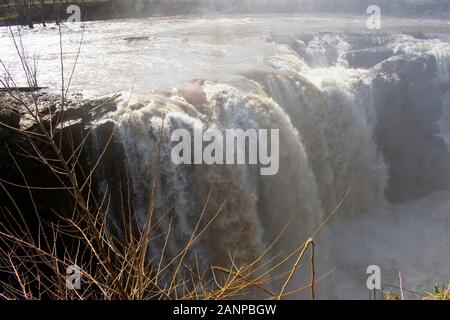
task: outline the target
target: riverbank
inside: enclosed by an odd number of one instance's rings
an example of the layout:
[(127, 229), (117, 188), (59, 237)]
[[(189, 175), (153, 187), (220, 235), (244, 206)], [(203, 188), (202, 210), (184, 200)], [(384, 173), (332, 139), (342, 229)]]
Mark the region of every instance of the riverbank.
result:
[(86, 21), (114, 19), (199, 15), (212, 14), (246, 14), (253, 13), (257, 14), (266, 13), (308, 13), (312, 12), (365, 14), (369, 5), (379, 5), (383, 14), (399, 16), (415, 16), (444, 19), (450, 19), (450, 2), (442, 0), (433, 1), (419, 0), (401, 0), (397, 1), (385, 0), (372, 0), (334, 1), (332, 5), (328, 0), (265, 1), (243, 0), (239, 1), (203, 0), (78, 0), (69, 1), (41, 0), (32, 1), (29, 7), (17, 4), (12, 0), (2, 0), (0, 4), (0, 26), (17, 25), (27, 25), (31, 27), (35, 24), (64, 21), (73, 13), (67, 13), (68, 6), (75, 4), (81, 8), (81, 20)]
[(28, 8), (24, 8), (9, 1), (4, 4), (0, 4), (0, 26), (17, 25), (27, 25), (31, 27), (35, 24), (42, 24), (53, 22), (65, 21), (72, 13), (67, 13), (67, 9), (70, 5), (74, 4), (79, 6), (81, 10), (81, 21), (88, 21), (113, 19), (155, 17), (193, 14), (194, 12), (198, 12), (201, 0), (184, 0), (186, 1), (175, 0), (163, 1), (165, 0), (133, 1), (109, 0), (79, 0), (64, 3), (53, 1), (36, 1)]

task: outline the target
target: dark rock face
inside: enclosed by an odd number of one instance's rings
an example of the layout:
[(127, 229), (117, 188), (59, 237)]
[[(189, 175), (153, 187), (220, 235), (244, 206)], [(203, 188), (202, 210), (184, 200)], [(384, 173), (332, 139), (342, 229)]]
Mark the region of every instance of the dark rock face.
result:
[(370, 68), (383, 61), (395, 55), (394, 54), (393, 50), (388, 49), (384, 47), (379, 47), (375, 48), (371, 48), (358, 50), (354, 50), (347, 53), (344, 56), (350, 68)]
[[(33, 147), (26, 135), (30, 133), (42, 133), (41, 127), (35, 122), (20, 102), (17, 102), (5, 95), (0, 97), (0, 123), (5, 124), (0, 127), (0, 178), (4, 183), (6, 190), (0, 189), (0, 207), (15, 208), (12, 199), (18, 204), (21, 212), (25, 214), (32, 227), (35, 222), (34, 211), (36, 206), (42, 218), (51, 220), (53, 215), (50, 211), (63, 212), (71, 212), (71, 198), (66, 190), (53, 190), (33, 189), (31, 193), (23, 186), (27, 184), (32, 187), (45, 188), (60, 188), (62, 183), (48, 167), (40, 161), (24, 156), (25, 151), (33, 155), (35, 148), (45, 157), (49, 159), (57, 159), (55, 152), (44, 139), (32, 139), (35, 147)], [(90, 131), (93, 121), (110, 111), (116, 111), (116, 96), (109, 97), (92, 101), (68, 101), (63, 113), (57, 97), (43, 95), (38, 98), (38, 109), (39, 116), (43, 121), (43, 126), (47, 129), (56, 128), (53, 140), (61, 144), (61, 151), (65, 159), (69, 159), (80, 145), (84, 143), (78, 158), (80, 165), (76, 167), (80, 172), (80, 181), (90, 172), (92, 165), (92, 141)], [(11, 128), (21, 129), (22, 133), (15, 131)], [(24, 96), (24, 102), (30, 97)]]
[(18, 103), (11, 98), (4, 95), (0, 97), (0, 170), (0, 178), (4, 179), (11, 176), (11, 175), (15, 170), (14, 162), (10, 158), (10, 151), (9, 146), (14, 146), (20, 139), (14, 129), (18, 129), (20, 126), (21, 115), (17, 112)]
[(12, 134), (12, 130), (7, 127), (19, 128), (20, 122), (20, 116), (15, 110), (15, 104), (12, 100), (3, 98), (2, 100), (0, 97), (0, 124), (4, 125), (0, 125), (0, 139), (3, 140), (7, 138)]
[(378, 146), (382, 152), (389, 167), (389, 185), (387, 193), (388, 200), (399, 201), (426, 196), (434, 191), (448, 189), (450, 185), (450, 154), (442, 138), (438, 137), (439, 131), (438, 122), (442, 115), (443, 110), (441, 98), (442, 88), (438, 86), (432, 81), (436, 74), (436, 60), (430, 56), (412, 58), (404, 56), (398, 56), (388, 60), (376, 67), (378, 75), (373, 82), (377, 115), (376, 137)]

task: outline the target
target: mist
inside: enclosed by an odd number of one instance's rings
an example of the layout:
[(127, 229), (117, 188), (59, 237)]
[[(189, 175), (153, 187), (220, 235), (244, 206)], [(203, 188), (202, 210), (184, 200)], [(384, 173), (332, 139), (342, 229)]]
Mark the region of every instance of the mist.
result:
[(279, 1), (269, 0), (208, 0), (203, 1), (204, 7), (214, 10), (229, 12), (324, 12), (337, 12), (360, 13), (365, 12), (366, 8), (371, 5), (379, 5), (385, 12), (401, 14), (434, 14), (438, 12), (447, 11), (450, 9), (450, 5), (448, 1), (438, 0), (283, 0)]

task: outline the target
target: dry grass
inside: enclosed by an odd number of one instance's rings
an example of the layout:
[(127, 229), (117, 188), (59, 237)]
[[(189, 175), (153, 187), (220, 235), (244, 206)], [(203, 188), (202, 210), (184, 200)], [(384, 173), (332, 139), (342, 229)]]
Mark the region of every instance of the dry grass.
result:
[(401, 300), (401, 297), (393, 290), (392, 290), (388, 292), (383, 292), (383, 300)]
[(383, 300), (405, 300), (404, 294), (406, 293), (413, 296), (415, 300), (450, 300), (450, 282), (440, 287), (435, 285), (434, 293), (422, 292), (418, 292), (403, 288), (402, 285), (400, 287), (394, 286), (389, 285), (389, 291), (383, 291)]
[(435, 292), (433, 293), (427, 293), (424, 297), (423, 299), (426, 300), (450, 300), (450, 282), (448, 282), (446, 286), (445, 284), (442, 288), (439, 288), (436, 284), (435, 288)]

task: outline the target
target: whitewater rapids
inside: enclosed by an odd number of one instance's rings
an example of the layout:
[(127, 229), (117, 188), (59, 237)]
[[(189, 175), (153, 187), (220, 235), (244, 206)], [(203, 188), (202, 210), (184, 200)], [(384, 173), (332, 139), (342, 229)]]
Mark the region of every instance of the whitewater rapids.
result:
[[(450, 132), (450, 28), (445, 21), (429, 22), (390, 18), (384, 33), (370, 33), (363, 29), (364, 18), (339, 17), (340, 27), (334, 28), (330, 17), (290, 17), (221, 18), (216, 20), (126, 21), (115, 24), (95, 22), (86, 24), (85, 47), (74, 80), (74, 88), (90, 96), (131, 89), (122, 95), (123, 100), (118, 110), (97, 121), (96, 128), (108, 123), (117, 124), (117, 139), (123, 153), (117, 155), (117, 162), (125, 162), (131, 183), (132, 205), (137, 222), (144, 224), (154, 179), (157, 198), (155, 216), (162, 234), (172, 230), (166, 245), (164, 237), (157, 238), (150, 254), (157, 262), (163, 250), (168, 260), (183, 249), (193, 233), (204, 206), (206, 219), (220, 213), (195, 246), (195, 252), (204, 269), (212, 265), (227, 266), (232, 254), (238, 262), (251, 261), (259, 256), (287, 224), (287, 229), (273, 251), (287, 253), (306, 240), (351, 189), (340, 210), (320, 236), (317, 244), (318, 277), (335, 270), (319, 283), (318, 298), (368, 298), (365, 269), (370, 265), (380, 265), (384, 288), (398, 284), (398, 271), (402, 273), (405, 287), (414, 292), (433, 291), (434, 284), (448, 282), (450, 275), (450, 156), (448, 147)], [(260, 176), (258, 166), (234, 165), (230, 166), (214, 165), (176, 166), (171, 160), (171, 133), (179, 127), (193, 132), (196, 128), (231, 129), (280, 129), (280, 172), (274, 176)], [(30, 43), (40, 38), (55, 50), (56, 34), (50, 30), (40, 34), (35, 31), (24, 34), (24, 43)], [(43, 85), (57, 85), (58, 78), (49, 76), (51, 70), (56, 71), (55, 52), (45, 55), (43, 63), (48, 71), (43, 77)], [(70, 26), (67, 57), (72, 60), (77, 37), (83, 32), (78, 26)], [(121, 40), (126, 33), (140, 34), (151, 31), (152, 41), (130, 43)], [(120, 179), (104, 176), (102, 187), (105, 192), (116, 187)], [(6, 54), (8, 34), (2, 29), (0, 53), (14, 61), (10, 51)], [(301, 267), (295, 288), (307, 280), (308, 268)], [(297, 31), (307, 23), (308, 30)], [(114, 218), (110, 223), (120, 230)], [(187, 261), (195, 262), (192, 254)]]

